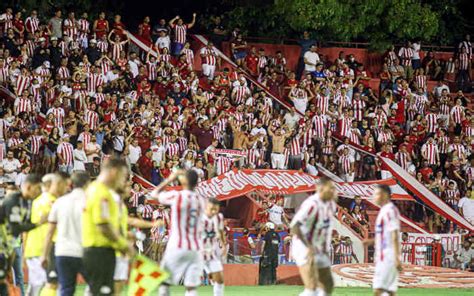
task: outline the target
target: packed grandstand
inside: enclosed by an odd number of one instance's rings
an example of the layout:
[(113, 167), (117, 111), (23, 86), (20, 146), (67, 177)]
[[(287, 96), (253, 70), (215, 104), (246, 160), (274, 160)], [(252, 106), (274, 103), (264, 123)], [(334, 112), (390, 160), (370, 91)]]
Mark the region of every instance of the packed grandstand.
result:
[[(474, 229), (474, 155), (474, 126), (472, 86), (472, 48), (469, 35), (449, 52), (426, 51), (419, 41), (393, 46), (384, 54), (369, 55), (366, 49), (340, 48), (322, 48), (305, 32), (295, 45), (274, 45), (250, 42), (236, 29), (224, 28), (217, 17), (210, 31), (199, 34), (191, 32), (196, 16), (184, 21), (178, 17), (169, 21), (145, 18), (138, 28), (129, 28), (118, 15), (76, 16), (71, 12), (63, 17), (58, 10), (54, 16), (40, 15), (33, 11), (26, 15), (8, 8), (0, 17), (0, 94), (0, 198), (21, 187), (28, 174), (87, 171), (92, 178), (99, 176), (101, 164), (111, 158), (119, 157), (127, 161), (133, 182), (126, 204), (130, 215), (149, 221), (160, 219), (169, 220), (168, 210), (159, 204), (148, 200), (149, 192), (178, 169), (193, 170), (199, 175), (198, 189), (223, 200), (230, 262), (257, 262), (260, 253), (251, 246), (260, 239), (260, 231), (267, 222), (274, 223), (283, 239), (280, 249), (280, 263), (294, 262), (289, 254), (288, 225), (295, 211), (292, 201), (314, 190), (311, 186), (318, 177), (327, 176), (335, 181), (340, 195), (337, 217), (353, 236), (362, 239), (371, 237), (377, 207), (369, 198), (375, 184), (390, 185), (403, 218), (403, 231), (415, 234), (405, 237), (404, 262), (474, 270), (473, 260), (468, 267), (458, 253)], [(333, 264), (371, 261), (371, 248), (362, 250), (363, 258), (356, 258), (350, 236), (334, 231), (331, 256)], [(159, 261), (167, 232), (154, 226), (138, 246), (142, 251)], [(414, 239), (438, 232), (440, 237), (416, 241), (431, 245), (420, 254), (414, 252)]]

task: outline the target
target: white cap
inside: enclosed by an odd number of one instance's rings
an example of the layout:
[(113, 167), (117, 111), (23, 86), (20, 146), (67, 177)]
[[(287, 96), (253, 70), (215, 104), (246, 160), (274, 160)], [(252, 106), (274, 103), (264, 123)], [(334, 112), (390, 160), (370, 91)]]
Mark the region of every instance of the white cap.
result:
[(437, 234), (433, 236), (433, 240), (441, 240), (441, 236)]
[(50, 40), (53, 41), (57, 41), (58, 39), (58, 38), (53, 36), (53, 38), (52, 36)]
[(274, 228), (275, 230), (275, 224), (271, 222), (267, 222), (265, 225), (266, 227), (273, 230)]
[(47, 68), (50, 68), (50, 62), (48, 61), (44, 61), (43, 65)]
[(98, 42), (94, 39), (92, 39), (91, 38), (90, 43), (96, 43)]
[(44, 42), (47, 40), (43, 37), (41, 37), (37, 40), (40, 42)]
[(71, 136), (69, 134), (65, 133), (64, 133), (62, 137), (64, 138), (68, 138)]

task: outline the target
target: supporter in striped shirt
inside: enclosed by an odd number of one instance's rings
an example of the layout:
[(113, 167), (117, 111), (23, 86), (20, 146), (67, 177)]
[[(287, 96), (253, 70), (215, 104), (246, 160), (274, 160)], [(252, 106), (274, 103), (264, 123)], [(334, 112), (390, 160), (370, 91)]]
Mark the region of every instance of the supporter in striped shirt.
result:
[(181, 52), (186, 42), (187, 34), (187, 30), (192, 28), (194, 26), (196, 19), (196, 13), (193, 13), (193, 17), (192, 22), (188, 24), (184, 24), (184, 23), (183, 19), (178, 16), (169, 21), (169, 25), (173, 31), (174, 33), (173, 45), (173, 49), (172, 51), (173, 55), (178, 56)]
[(69, 144), (70, 138), (71, 137), (67, 134), (63, 134), (61, 141), (57, 147), (57, 153), (59, 165), (59, 170), (66, 173), (71, 174), (73, 170), (73, 163), (74, 157), (73, 155), (74, 147), (70, 142)]

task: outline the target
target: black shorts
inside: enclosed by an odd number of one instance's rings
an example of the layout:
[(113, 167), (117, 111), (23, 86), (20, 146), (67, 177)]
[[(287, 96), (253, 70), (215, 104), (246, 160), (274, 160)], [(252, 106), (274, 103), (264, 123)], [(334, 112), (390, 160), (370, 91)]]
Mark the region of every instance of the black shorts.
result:
[(53, 245), (49, 254), (48, 266), (47, 267), (46, 271), (47, 279), (47, 283), (54, 284), (55, 284), (58, 282), (58, 278), (55, 261), (55, 254), (54, 256), (55, 250), (55, 246)]
[(85, 248), (83, 258), (84, 269), (86, 274), (92, 295), (114, 295), (114, 279), (113, 279), (116, 261), (115, 254), (115, 250), (111, 248), (97, 247), (91, 247), (89, 248)]

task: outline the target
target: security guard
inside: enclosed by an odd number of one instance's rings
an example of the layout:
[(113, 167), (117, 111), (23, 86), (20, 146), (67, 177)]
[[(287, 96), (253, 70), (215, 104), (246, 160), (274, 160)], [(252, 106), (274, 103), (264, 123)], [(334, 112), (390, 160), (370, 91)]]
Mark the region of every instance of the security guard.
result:
[(279, 247), (281, 240), (279, 234), (275, 230), (275, 225), (271, 222), (266, 223), (266, 233), (263, 239), (262, 254), (260, 259), (259, 274), (259, 285), (275, 285), (277, 280), (276, 273), (276, 269), (278, 266), (278, 253)]
[[(31, 212), (31, 201), (41, 194), (41, 180), (39, 176), (35, 174), (29, 174), (26, 178), (19, 191), (7, 194), (0, 207), (0, 228), (1, 226), (0, 237), (1, 242), (0, 249), (0, 295), (8, 295), (5, 278), (9, 269), (9, 261), (11, 262), (13, 258), (12, 250), (21, 246), (21, 242), (20, 235), (24, 232), (31, 230), (35, 228), (46, 221), (46, 216), (44, 220), (36, 224), (30, 222)], [(22, 269), (21, 265), (17, 268), (21, 271)], [(17, 252), (17, 256), (21, 254), (21, 252)], [(21, 258), (17, 258), (21, 264)]]

